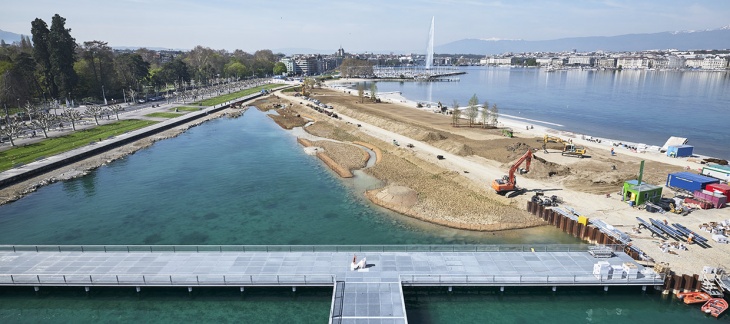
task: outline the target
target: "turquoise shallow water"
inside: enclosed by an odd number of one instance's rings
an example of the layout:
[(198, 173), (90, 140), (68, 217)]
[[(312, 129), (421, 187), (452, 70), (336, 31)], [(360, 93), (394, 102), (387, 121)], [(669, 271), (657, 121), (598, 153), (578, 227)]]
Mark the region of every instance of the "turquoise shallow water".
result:
[(45, 187), (23, 199), (0, 208), (0, 244), (378, 244), (543, 243), (576, 243), (573, 239), (552, 228), (544, 228), (488, 234), (454, 230), (427, 224), (388, 212), (367, 202), (359, 192), (353, 192), (353, 180), (343, 182), (314, 157), (306, 155), (295, 139), (277, 126), (264, 113), (251, 109), (240, 119), (218, 119), (192, 129), (176, 138), (156, 143), (152, 148), (143, 150), (94, 171), (86, 177)]
[(404, 289), (405, 298), (409, 322), (414, 323), (546, 323), (550, 324), (595, 323), (723, 323), (730, 322), (728, 315), (716, 319), (701, 312), (699, 305), (686, 305), (675, 298), (654, 293), (642, 294), (637, 287), (628, 288), (612, 287), (608, 293), (599, 288), (560, 288), (554, 293), (548, 288), (507, 288), (503, 294), (495, 288), (473, 289), (454, 289), (453, 293), (449, 293), (442, 289)]
[[(575, 239), (550, 227), (492, 233), (461, 231), (423, 223), (377, 208), (363, 199), (353, 180), (342, 181), (315, 158), (305, 154), (294, 138), (258, 110), (249, 110), (243, 118), (214, 120), (192, 129), (176, 138), (159, 142), (149, 148), (100, 168), (86, 177), (45, 187), (23, 199), (0, 207), (0, 244), (366, 244), (577, 243)], [(137, 322), (179, 322), (183, 321), (269, 323), (325, 323), (330, 306), (331, 290), (299, 289), (295, 294), (286, 289), (249, 289), (242, 295), (235, 289), (196, 289), (190, 297), (185, 289), (145, 289), (140, 295), (128, 288), (94, 288), (87, 297), (82, 288), (43, 289), (37, 296), (31, 288), (0, 288), (0, 323)], [(506, 298), (486, 315), (483, 311), (495, 305), (490, 298), (469, 293), (456, 304), (436, 296), (408, 303), (411, 322), (453, 323), (455, 318), (480, 324), (482, 318), (530, 300), (525, 319), (551, 315), (550, 309), (582, 299), (606, 309), (632, 306), (638, 309), (660, 299), (634, 292), (607, 298), (593, 289), (588, 295), (565, 292), (566, 300), (539, 293), (523, 293), (516, 299)], [(696, 310), (676, 308), (674, 319), (697, 320)], [(664, 308), (649, 308), (642, 316), (645, 322), (664, 313)], [(521, 318), (498, 317), (499, 322), (523, 322)]]

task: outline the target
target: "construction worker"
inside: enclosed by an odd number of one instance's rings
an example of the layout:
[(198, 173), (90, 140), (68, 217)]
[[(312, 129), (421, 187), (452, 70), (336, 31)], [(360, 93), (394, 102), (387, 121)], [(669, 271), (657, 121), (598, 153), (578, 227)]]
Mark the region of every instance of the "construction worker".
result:
[(693, 243), (693, 239), (694, 235), (695, 234), (691, 233), (688, 235), (687, 242), (688, 244), (692, 244)]
[(544, 142), (542, 145), (542, 148), (545, 154), (548, 154), (548, 152), (546, 148), (546, 144)]

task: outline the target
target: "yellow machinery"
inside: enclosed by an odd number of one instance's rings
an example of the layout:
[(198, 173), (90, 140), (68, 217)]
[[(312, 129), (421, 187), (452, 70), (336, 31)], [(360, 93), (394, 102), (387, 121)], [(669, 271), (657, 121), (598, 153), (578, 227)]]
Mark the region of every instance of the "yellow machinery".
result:
[(560, 143), (564, 145), (563, 149), (561, 153), (562, 155), (575, 156), (581, 158), (585, 156), (587, 152), (586, 147), (578, 146), (568, 141), (566, 141), (558, 137), (551, 137), (546, 134), (544, 137), (544, 144), (551, 143)]

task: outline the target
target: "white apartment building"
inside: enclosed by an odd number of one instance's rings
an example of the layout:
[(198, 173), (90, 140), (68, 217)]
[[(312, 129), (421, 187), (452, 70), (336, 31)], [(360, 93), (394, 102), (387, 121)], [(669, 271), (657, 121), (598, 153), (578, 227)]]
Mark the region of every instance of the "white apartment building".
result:
[(567, 65), (572, 66), (593, 66), (595, 61), (596, 60), (592, 57), (588, 56), (570, 56), (569, 58), (568, 56), (568, 61)]
[(709, 69), (714, 70), (725, 69), (728, 67), (728, 63), (727, 59), (723, 57), (716, 56), (714, 57), (706, 57), (702, 60), (701, 67), (703, 69)]
[(626, 69), (644, 69), (648, 68), (649, 64), (649, 59), (645, 57), (621, 57), (617, 59), (617, 66)]

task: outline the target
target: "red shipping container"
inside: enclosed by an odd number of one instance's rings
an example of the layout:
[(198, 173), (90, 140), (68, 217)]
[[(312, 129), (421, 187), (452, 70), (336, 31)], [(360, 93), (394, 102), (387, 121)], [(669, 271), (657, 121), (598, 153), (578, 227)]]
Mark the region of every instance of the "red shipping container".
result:
[(709, 184), (706, 186), (706, 190), (711, 191), (718, 191), (720, 192), (727, 197), (730, 197), (730, 185), (724, 184), (718, 184), (714, 183), (716, 184)]
[(685, 198), (684, 201), (686, 204), (690, 204), (695, 205), (702, 209), (708, 209), (712, 208), (712, 204), (708, 202), (690, 198)]

